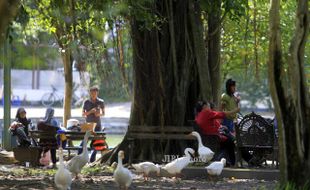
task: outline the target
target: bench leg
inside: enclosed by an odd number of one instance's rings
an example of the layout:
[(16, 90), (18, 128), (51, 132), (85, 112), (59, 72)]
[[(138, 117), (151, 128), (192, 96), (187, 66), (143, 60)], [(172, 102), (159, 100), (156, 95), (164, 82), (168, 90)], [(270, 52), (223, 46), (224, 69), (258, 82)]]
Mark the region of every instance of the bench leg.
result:
[(274, 167), (275, 157), (275, 153), (273, 149), (273, 154), (272, 163), (272, 167)]
[(132, 163), (133, 152), (134, 146), (134, 140), (130, 140), (129, 147), (129, 159), (128, 162), (130, 166)]
[(241, 152), (241, 151), (237, 146), (237, 159), (235, 165), (238, 166), (238, 163), (240, 167), (243, 167), (243, 162)]

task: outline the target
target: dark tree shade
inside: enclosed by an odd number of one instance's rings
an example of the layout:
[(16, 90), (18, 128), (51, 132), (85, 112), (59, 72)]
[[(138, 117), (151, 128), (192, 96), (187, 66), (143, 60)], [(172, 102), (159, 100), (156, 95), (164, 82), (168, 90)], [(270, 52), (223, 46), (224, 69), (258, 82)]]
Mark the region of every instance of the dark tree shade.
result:
[[(212, 96), (210, 85), (210, 80), (203, 37), (199, 5), (187, 0), (159, 0), (152, 3), (144, 3), (146, 9), (151, 11), (151, 14), (156, 15), (164, 21), (150, 29), (145, 28), (146, 23), (139, 17), (134, 14), (131, 20), (131, 29), (133, 48), (133, 72), (134, 96), (130, 121), (130, 125), (157, 126), (181, 126), (188, 125), (187, 121), (194, 119), (193, 111), (195, 103), (198, 99), (202, 98), (206, 99)], [(188, 145), (182, 141), (161, 142), (153, 141), (147, 141), (135, 140), (135, 148), (134, 157), (140, 160), (149, 160), (163, 150), (165, 154), (174, 154), (183, 155), (184, 148)], [(121, 149), (127, 151), (128, 143), (126, 139), (113, 151), (116, 153)], [(112, 160), (115, 160), (117, 154), (112, 155)]]

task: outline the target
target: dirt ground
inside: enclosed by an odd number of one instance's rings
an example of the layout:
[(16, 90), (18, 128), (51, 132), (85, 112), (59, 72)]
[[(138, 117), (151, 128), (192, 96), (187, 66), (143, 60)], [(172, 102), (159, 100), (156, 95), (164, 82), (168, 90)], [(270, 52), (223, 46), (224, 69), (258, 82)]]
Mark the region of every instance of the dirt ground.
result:
[[(211, 180), (206, 177), (208, 176), (203, 176), (199, 178), (191, 179), (184, 179), (177, 181), (170, 178), (160, 177), (153, 178), (149, 181), (145, 182), (140, 175), (134, 175), (134, 179), (132, 184), (129, 189), (133, 190), (138, 189), (165, 189), (172, 190), (176, 189), (189, 190), (207, 189), (226, 190), (257, 190), (276, 189), (277, 185), (277, 181), (268, 181), (252, 179), (236, 179), (220, 178)], [(8, 189), (17, 190), (23, 189), (32, 190), (36, 190), (40, 189), (49, 190), (55, 189), (53, 176), (56, 170), (54, 169), (50, 169), (26, 168), (22, 166), (0, 166), (0, 190)], [(112, 170), (106, 171), (110, 169), (99, 167), (95, 168), (86, 168), (83, 172), (79, 179), (75, 179), (72, 184), (71, 189), (76, 190), (84, 189), (91, 190), (113, 190), (119, 189), (114, 181), (113, 182)], [(187, 178), (191, 178), (188, 175)]]

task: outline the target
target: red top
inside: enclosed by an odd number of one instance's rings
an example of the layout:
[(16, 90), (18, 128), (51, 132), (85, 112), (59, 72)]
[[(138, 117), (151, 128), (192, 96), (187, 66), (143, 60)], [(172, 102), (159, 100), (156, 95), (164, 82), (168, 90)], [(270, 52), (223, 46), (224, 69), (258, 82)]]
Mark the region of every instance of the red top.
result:
[(225, 113), (223, 112), (214, 111), (210, 109), (204, 109), (196, 116), (195, 120), (197, 124), (198, 124), (200, 128), (202, 133), (206, 135), (219, 135), (219, 131), (218, 130), (221, 125), (219, 119), (224, 119), (225, 117)]

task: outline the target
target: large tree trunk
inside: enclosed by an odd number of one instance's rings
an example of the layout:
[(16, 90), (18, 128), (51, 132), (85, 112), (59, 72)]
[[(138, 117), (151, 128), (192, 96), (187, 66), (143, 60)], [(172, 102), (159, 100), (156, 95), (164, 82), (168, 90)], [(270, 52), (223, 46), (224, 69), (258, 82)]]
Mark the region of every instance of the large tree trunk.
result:
[(207, 40), (208, 46), (208, 64), (210, 72), (211, 85), (212, 89), (212, 99), (211, 99), (215, 105), (219, 105), (219, 102), (221, 87), (220, 63), (221, 33), (221, 2), (222, 1), (219, 0), (215, 1), (211, 1), (212, 3), (212, 11), (209, 12), (208, 17), (208, 42)]
[(64, 68), (65, 86), (64, 98), (64, 102), (63, 109), (64, 107), (63, 126), (67, 128), (66, 123), (67, 125), (67, 120), (71, 118), (71, 106), (72, 98), (73, 80), (72, 67), (71, 52), (69, 48), (68, 48), (62, 53), (62, 57)]
[(309, 10), (308, 8), (309, 0), (299, 0), (296, 15), (295, 31), (290, 46), (288, 62), (288, 73), (290, 84), (287, 86), (290, 91), (290, 96), (287, 100), (288, 109), (283, 111), (286, 111), (284, 121), (287, 150), (288, 172), (288, 180), (293, 182), (300, 186), (305, 184), (309, 180), (310, 172), (310, 107), (309, 92), (307, 88), (304, 66), (304, 55), (305, 45), (308, 39), (309, 27)]
[[(60, 39), (66, 34), (70, 32), (65, 32), (65, 27), (59, 25), (57, 28), (55, 35), (56, 41), (57, 39), (58, 44), (61, 48), (61, 55), (63, 63), (64, 69), (64, 74), (65, 84), (63, 104), (64, 111), (63, 120), (63, 126), (66, 127), (67, 121), (71, 116), (71, 110), (72, 96), (73, 82), (72, 65), (73, 61), (72, 60), (72, 55), (70, 47), (67, 47)], [(71, 39), (66, 39), (69, 40)]]
[[(58, 43), (61, 48), (61, 55), (63, 63), (64, 69), (64, 74), (65, 84), (63, 104), (64, 111), (63, 120), (63, 126), (67, 128), (67, 120), (70, 119), (71, 115), (72, 96), (73, 82), (72, 66), (73, 62), (72, 51), (72, 43), (77, 35), (76, 32), (76, 27), (75, 6), (74, 1), (71, 0), (63, 1), (64, 5), (58, 4), (62, 15), (71, 19), (70, 21), (64, 20), (59, 22), (55, 21), (52, 23), (55, 25), (56, 29), (55, 37)], [(71, 7), (68, 9), (64, 9), (64, 7)]]
[(194, 48), (193, 50), (195, 59), (196, 59), (196, 68), (194, 69), (195, 73), (192, 74), (197, 77), (196, 81), (194, 81), (190, 84), (195, 87), (195, 82), (197, 82), (196, 86), (198, 87), (196, 88), (192, 88), (191, 92), (192, 91), (194, 95), (196, 94), (196, 90), (200, 89), (199, 90), (199, 97), (195, 96), (193, 98), (197, 99), (197, 98), (205, 100), (212, 100), (212, 89), (210, 71), (208, 65), (207, 53), (203, 39), (204, 37), (203, 30), (203, 26), (201, 18), (201, 14), (200, 10), (199, 3), (195, 2), (196, 3), (190, 3), (189, 10), (190, 21), (189, 22), (192, 32), (192, 41)]
[[(158, 12), (163, 16), (167, 18), (167, 23), (161, 24), (161, 31), (153, 29), (151, 31), (147, 30), (141, 30), (141, 23), (137, 20), (133, 19), (131, 24), (133, 41), (133, 46), (134, 94), (134, 98), (130, 122), (133, 125), (183, 125), (188, 119), (192, 119), (192, 113), (185, 112), (187, 107), (193, 108), (195, 102), (188, 102), (189, 95), (197, 98), (201, 93), (207, 93), (199, 91), (202, 85), (204, 89), (209, 84), (200, 84), (200, 81), (209, 82), (209, 79), (204, 78), (206, 73), (201, 73), (197, 70), (198, 64), (204, 70), (208, 71), (202, 64), (205, 59), (205, 54), (199, 55), (198, 47), (194, 38), (201, 37), (199, 41), (202, 41), (202, 33), (196, 32), (197, 28), (201, 27), (200, 23), (191, 24), (191, 20), (189, 10), (189, 6), (195, 6), (187, 1), (158, 1), (153, 6), (154, 13)], [(191, 84), (199, 84), (195, 95), (190, 89)], [(204, 49), (202, 43), (200, 48)], [(196, 62), (200, 57), (199, 63)], [(195, 35), (192, 34), (195, 30)], [(202, 81), (199, 77), (203, 78)]]
[(279, 0), (273, 0), (271, 5), (270, 14), (270, 21), (269, 25), (270, 29), (269, 50), (268, 72), (269, 80), (269, 86), (271, 94), (273, 101), (275, 111), (279, 130), (279, 149), (280, 147), (279, 154), (280, 158), (281, 182), (285, 182), (287, 174), (286, 168), (287, 166), (286, 153), (285, 151), (286, 149), (284, 132), (284, 128), (282, 118), (282, 114), (281, 110), (284, 109), (285, 104), (283, 103), (285, 99), (283, 83), (284, 82), (280, 79), (284, 79), (283, 66), (284, 65), (282, 57), (281, 40), (280, 30), (279, 27), (280, 19), (279, 10), (280, 4)]
[(6, 38), (6, 33), (7, 27), (11, 21), (17, 13), (18, 8), (20, 4), (20, 0), (1, 0), (0, 3), (0, 43), (1, 45)]
[[(309, 27), (309, 21), (308, 0), (299, 0), (298, 3), (296, 15), (295, 31), (291, 43), (287, 64), (288, 73), (284, 73), (284, 64), (282, 60), (280, 32), (279, 25), (280, 21), (279, 10), (280, 5), (279, 0), (273, 0), (270, 12), (270, 27), (271, 31), (269, 51), (269, 71), (270, 87), (280, 131), (280, 158), (281, 180), (282, 184), (288, 181), (300, 187), (304, 186), (308, 182), (310, 174), (310, 155), (309, 151), (310, 145), (310, 103), (304, 70), (304, 51), (306, 42), (308, 37)], [(282, 82), (285, 78), (286, 82)]]
[[(133, 45), (133, 69), (134, 97), (130, 120), (130, 125), (144, 125), (145, 127), (153, 125), (166, 127), (168, 125), (180, 126), (187, 125), (187, 121), (194, 118), (193, 113), (195, 102), (198, 98), (208, 98), (212, 96), (210, 89), (210, 81), (208, 77), (208, 68), (206, 62), (206, 53), (203, 42), (203, 36), (199, 9), (199, 5), (187, 0), (159, 0), (147, 5), (153, 14), (161, 15), (168, 21), (161, 23), (160, 30), (153, 28), (150, 30), (143, 28), (145, 23), (138, 18), (132, 18), (131, 23), (131, 30)], [(145, 160), (151, 159), (158, 153), (163, 150), (168, 154), (178, 155), (182, 155), (186, 144), (182, 141), (161, 142), (155, 146), (154, 142), (135, 140), (135, 149), (133, 157)], [(114, 161), (119, 149), (128, 150), (128, 143), (126, 138), (114, 151), (109, 161)]]

